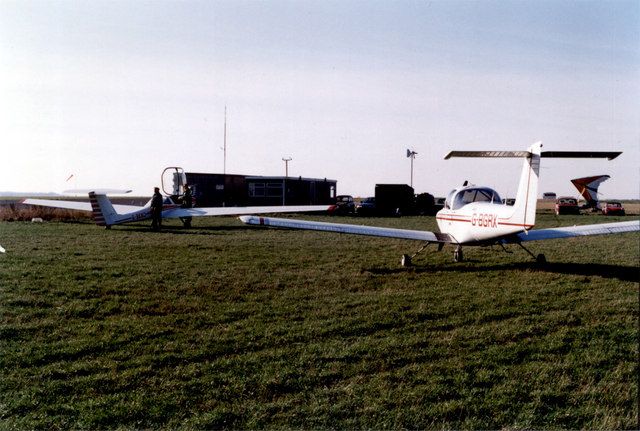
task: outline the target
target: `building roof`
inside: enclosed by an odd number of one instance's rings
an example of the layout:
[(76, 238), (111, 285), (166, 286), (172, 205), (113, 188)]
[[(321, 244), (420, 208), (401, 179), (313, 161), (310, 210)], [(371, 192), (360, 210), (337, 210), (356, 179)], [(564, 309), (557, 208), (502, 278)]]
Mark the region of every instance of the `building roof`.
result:
[(337, 182), (336, 180), (324, 178), (311, 178), (303, 177), (287, 176), (289, 177), (281, 176), (246, 176), (246, 180), (275, 180), (280, 181), (285, 180), (301, 180), (305, 181), (326, 182)]

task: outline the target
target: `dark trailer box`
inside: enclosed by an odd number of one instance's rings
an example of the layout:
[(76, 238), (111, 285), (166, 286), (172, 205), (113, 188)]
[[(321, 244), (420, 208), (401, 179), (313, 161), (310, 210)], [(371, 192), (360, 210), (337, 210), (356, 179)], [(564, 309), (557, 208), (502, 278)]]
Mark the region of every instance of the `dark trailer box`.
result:
[(192, 188), (197, 207), (247, 206), (311, 205), (332, 205), (335, 201), (337, 182), (333, 180), (297, 177), (259, 176), (252, 176), (232, 174), (198, 173), (186, 172), (186, 181)]
[(393, 215), (412, 214), (415, 210), (415, 200), (414, 189), (408, 185), (404, 184), (376, 184), (375, 189), (375, 194), (376, 210), (378, 214), (382, 216)]
[(245, 206), (248, 206), (248, 190), (245, 175), (205, 173), (192, 173), (185, 173), (187, 182), (192, 188), (196, 206), (201, 207)]

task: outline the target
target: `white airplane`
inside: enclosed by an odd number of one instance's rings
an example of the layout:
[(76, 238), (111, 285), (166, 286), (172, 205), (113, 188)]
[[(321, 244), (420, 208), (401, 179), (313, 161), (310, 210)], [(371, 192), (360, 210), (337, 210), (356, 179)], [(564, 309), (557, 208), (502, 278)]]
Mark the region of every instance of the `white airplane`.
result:
[[(88, 192), (89, 202), (57, 200), (33, 199), (26, 199), (21, 202), (24, 204), (91, 212), (97, 225), (109, 228), (114, 225), (151, 219), (151, 199), (145, 206), (123, 205), (113, 205), (106, 194), (121, 194), (131, 192), (122, 190), (97, 190)], [(183, 208), (178, 204), (174, 203), (169, 197), (165, 197), (162, 212), (162, 218), (182, 218), (206, 216), (213, 216), (272, 213), (304, 212), (327, 211), (331, 205), (287, 206), (226, 207)]]
[(541, 152), (542, 143), (536, 143), (526, 151), (452, 151), (444, 158), (459, 157), (523, 157), (524, 161), (514, 206), (504, 204), (496, 191), (488, 187), (466, 185), (451, 191), (446, 199), (444, 208), (435, 215), (440, 232), (436, 232), (305, 221), (249, 216), (239, 217), (245, 223), (255, 225), (324, 231), (416, 240), (427, 243), (413, 256), (403, 255), (402, 262), (403, 266), (409, 266), (412, 258), (429, 244), (437, 242), (440, 251), (445, 244), (455, 244), (454, 261), (459, 262), (463, 260), (462, 245), (477, 246), (501, 245), (513, 243), (518, 244), (540, 264), (546, 261), (544, 254), (535, 256), (521, 244), (528, 241), (591, 235), (631, 232), (640, 231), (640, 221), (635, 221), (531, 230), (535, 223), (540, 163), (540, 157), (575, 157), (592, 158), (599, 157), (611, 160), (618, 156), (620, 152)]

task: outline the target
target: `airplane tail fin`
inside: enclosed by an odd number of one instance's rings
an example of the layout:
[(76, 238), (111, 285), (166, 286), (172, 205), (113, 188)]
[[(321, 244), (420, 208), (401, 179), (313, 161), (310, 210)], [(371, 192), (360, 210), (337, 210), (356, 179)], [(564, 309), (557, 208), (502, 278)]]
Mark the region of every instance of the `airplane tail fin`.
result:
[(515, 202), (512, 215), (509, 219), (509, 224), (521, 226), (525, 229), (529, 229), (534, 226), (537, 200), (537, 193), (541, 152), (542, 142), (534, 143), (527, 151), (452, 151), (444, 157), (447, 159), (454, 157), (470, 157), (493, 158), (524, 158), (523, 166)]
[(92, 208), (92, 213), (94, 220), (98, 226), (103, 226), (108, 227), (116, 223), (115, 222), (118, 214), (111, 203), (106, 194), (98, 194), (94, 192), (89, 192), (89, 197)]
[(538, 141), (526, 151), (452, 151), (446, 155), (445, 160), (454, 157), (524, 157), (523, 167), (512, 215), (509, 219), (509, 224), (522, 227), (526, 230), (531, 229), (535, 223), (540, 165), (540, 157), (559, 158), (604, 158), (612, 160), (619, 156), (622, 152), (604, 151), (541, 151), (542, 143)]
[(530, 147), (526, 153), (526, 157), (524, 158), (523, 165), (514, 207), (514, 211), (511, 217), (511, 222), (522, 226), (527, 230), (533, 227), (535, 223), (537, 202), (540, 162), (542, 142), (537, 142)]

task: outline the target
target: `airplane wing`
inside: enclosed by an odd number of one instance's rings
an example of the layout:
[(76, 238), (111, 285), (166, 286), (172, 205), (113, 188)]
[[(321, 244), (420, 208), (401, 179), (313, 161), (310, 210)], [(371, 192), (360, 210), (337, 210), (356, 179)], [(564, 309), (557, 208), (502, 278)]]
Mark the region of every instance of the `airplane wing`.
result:
[(1, 253), (5, 253), (6, 251), (1, 245), (0, 247), (0, 251)]
[(400, 229), (347, 224), (329, 223), (265, 217), (247, 216), (240, 216), (240, 220), (246, 224), (309, 230), (332, 232), (336, 233), (355, 234), (372, 236), (414, 240), (443, 243), (454, 242), (448, 234), (444, 234), (426, 231)]
[(514, 236), (503, 239), (503, 243), (511, 243), (551, 239), (556, 239), (583, 236), (614, 234), (640, 231), (640, 220), (634, 220), (634, 221), (573, 226), (569, 227), (565, 227), (538, 229), (520, 233)]
[(330, 206), (326, 205), (309, 205), (307, 206), (266, 206), (244, 207), (214, 207), (192, 208), (177, 208), (164, 211), (162, 215), (165, 218), (191, 217), (206, 216), (220, 216), (269, 213), (307, 212), (329, 211)]
[[(27, 205), (41, 206), (55, 208), (83, 211), (92, 212), (91, 202), (82, 201), (73, 201), (57, 200), (53, 199), (49, 200), (45, 199), (25, 199), (20, 203)], [(143, 207), (130, 205), (112, 205), (118, 213), (125, 213), (135, 211), (140, 209)]]

